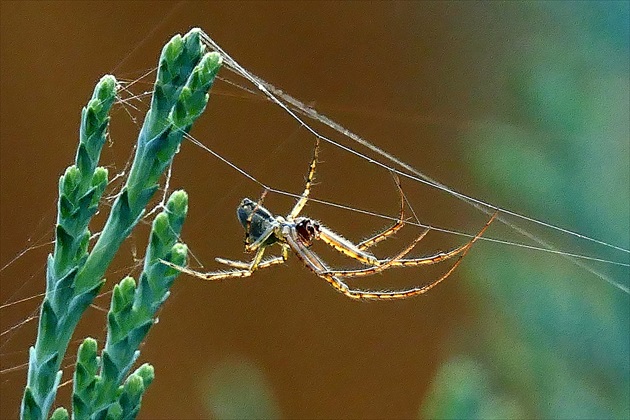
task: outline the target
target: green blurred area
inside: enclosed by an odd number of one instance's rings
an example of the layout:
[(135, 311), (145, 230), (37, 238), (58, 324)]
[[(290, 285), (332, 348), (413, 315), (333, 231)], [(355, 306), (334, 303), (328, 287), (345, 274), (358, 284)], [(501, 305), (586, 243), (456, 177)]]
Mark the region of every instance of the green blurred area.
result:
[(280, 418), (280, 411), (271, 387), (264, 375), (256, 364), (245, 358), (237, 356), (218, 362), (203, 379), (200, 385), (208, 414), (217, 419), (256, 419), (260, 418), (271, 419)]
[[(629, 2), (519, 3), (516, 32), (502, 55), (493, 56), (494, 70), (505, 78), (496, 91), (512, 105), (474, 123), (464, 138), (471, 171), (481, 185), (489, 185), (498, 203), (509, 203), (526, 215), (544, 215), (549, 220), (563, 220), (570, 229), (628, 249), (630, 240), (629, 106)], [(630, 306), (627, 294), (557, 255), (544, 255), (519, 249), (499, 253), (470, 253), (468, 292), (476, 300), (477, 316), (457, 338), (459, 352), (442, 366), (420, 411), (421, 418), (630, 418)], [(595, 269), (628, 287), (628, 269), (603, 265)], [(627, 262), (628, 254), (610, 251), (609, 258)]]

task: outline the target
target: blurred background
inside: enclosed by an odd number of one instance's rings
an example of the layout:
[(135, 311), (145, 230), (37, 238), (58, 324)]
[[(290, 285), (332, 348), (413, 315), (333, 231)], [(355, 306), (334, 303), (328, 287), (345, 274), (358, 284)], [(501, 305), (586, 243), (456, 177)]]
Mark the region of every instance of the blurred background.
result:
[[(42, 297), (11, 304), (43, 292), (45, 257), (51, 251), (58, 178), (75, 156), (81, 110), (101, 75), (112, 72), (120, 80), (133, 81), (155, 67), (161, 49), (171, 36), (200, 26), (244, 67), (428, 175), (465, 194), (628, 249), (630, 226), (630, 19), (628, 2), (475, 3), (471, 2), (216, 2), (1, 2), (1, 199), (0, 303), (1, 418), (17, 418), (26, 375), (27, 348), (35, 341), (36, 320), (29, 321)], [(142, 349), (140, 361), (154, 364), (157, 377), (144, 398), (140, 418), (624, 418), (630, 417), (630, 304), (628, 295), (602, 280), (602, 275), (628, 286), (629, 268), (587, 261), (584, 268), (559, 255), (480, 241), (449, 280), (422, 297), (390, 303), (357, 303), (342, 296), (292, 258), (286, 265), (258, 272), (251, 279), (209, 283), (181, 275)], [(218, 80), (205, 114), (191, 132), (196, 138), (268, 185), (300, 194), (315, 140), (273, 105)], [(242, 230), (233, 213), (242, 196), (259, 197), (261, 189), (194, 145), (186, 143), (173, 166), (171, 188), (186, 188), (191, 198), (183, 238), (198, 259), (190, 264), (200, 270), (216, 270), (215, 257), (243, 258)], [(388, 172), (324, 143), (313, 196), (396, 217), (398, 195)], [(422, 223), (474, 234), (489, 217), (449, 195), (411, 181), (402, 181), (405, 192)], [(132, 107), (119, 105), (112, 114), (111, 139), (101, 161), (114, 175), (125, 169), (149, 99)], [(389, 225), (383, 220), (310, 202), (304, 211), (355, 242)], [(428, 282), (448, 270), (447, 263), (426, 269), (402, 269), (355, 281), (355, 287), (399, 289)], [(527, 231), (567, 251), (628, 263), (628, 254), (519, 222)], [(125, 245), (109, 273), (104, 293), (134, 269), (144, 252), (148, 230), (142, 226)], [(425, 255), (462, 244), (466, 238), (431, 232), (414, 252)], [(91, 308), (76, 333), (76, 341), (90, 334), (103, 344), (105, 313)], [(393, 255), (417, 235), (418, 229), (410, 226), (375, 250), (378, 255)], [(277, 214), (286, 214), (293, 200), (270, 193), (264, 204)], [(487, 233), (489, 237), (533, 243), (496, 222)], [(151, 89), (153, 73), (131, 88), (136, 95)], [(68, 350), (64, 379), (70, 379), (77, 341)], [(341, 266), (351, 263), (318, 246), (321, 256)], [(71, 384), (60, 389), (57, 404), (68, 407)], [(101, 309), (110, 306), (108, 294), (96, 302)]]

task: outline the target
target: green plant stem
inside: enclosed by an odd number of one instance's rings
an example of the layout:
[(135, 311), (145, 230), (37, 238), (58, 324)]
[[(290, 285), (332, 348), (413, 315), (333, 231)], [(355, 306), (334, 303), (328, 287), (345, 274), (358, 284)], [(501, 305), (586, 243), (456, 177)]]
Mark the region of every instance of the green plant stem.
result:
[(87, 249), (90, 233), (87, 227), (97, 209), (98, 203), (107, 184), (107, 170), (96, 167), (105, 139), (109, 118), (108, 114), (116, 94), (116, 80), (110, 76), (104, 76), (97, 85), (91, 100), (82, 112), (80, 139), (75, 165), (69, 167), (59, 181), (59, 199), (54, 253), (49, 255), (46, 276), (46, 292), (40, 311), (38, 335), (35, 346), (30, 348), (28, 377), (22, 404), (22, 417), (38, 419), (45, 417), (54, 399), (61, 377), (59, 367), (78, 316), (76, 311), (92, 300), (100, 287), (99, 282), (81, 294), (76, 294), (73, 285), (77, 271), (87, 258)]
[(87, 227), (107, 183), (107, 173), (103, 168), (96, 168), (109, 120), (107, 114), (115, 97), (115, 79), (110, 76), (103, 78), (97, 87), (92, 100), (82, 115), (81, 138), (75, 166), (69, 168), (61, 179), (55, 250), (48, 260), (46, 294), (41, 309), (37, 339), (29, 354), (29, 371), (20, 414), (25, 419), (41, 419), (46, 417), (53, 403), (61, 377), (60, 365), (73, 332), (82, 314), (93, 300), (104, 282), (103, 277), (119, 247), (143, 215), (146, 206), (158, 187), (158, 181), (178, 150), (184, 135), (203, 111), (208, 101), (208, 91), (221, 64), (221, 57), (215, 53), (206, 53), (199, 39), (199, 30), (194, 29), (184, 37), (177, 35), (165, 46), (162, 52), (150, 110), (147, 114), (139, 138), (136, 153), (129, 177), (113, 206), (102, 232), (92, 250), (88, 253), (90, 233)]
[(178, 273), (160, 263), (160, 259), (166, 259), (177, 264), (185, 264), (187, 250), (185, 245), (177, 242), (187, 211), (187, 194), (183, 191), (176, 191), (171, 196), (164, 210), (154, 220), (144, 265), (137, 288), (133, 278), (127, 277), (115, 286), (108, 316), (108, 331), (105, 347), (100, 358), (96, 356), (97, 345), (95, 340), (89, 338), (80, 346), (74, 380), (73, 415), (75, 419), (91, 418), (96, 419), (104, 418), (115, 413), (122, 413), (122, 417), (135, 416), (139, 408), (142, 394), (153, 378), (153, 374), (145, 372), (151, 365), (144, 365), (132, 375), (140, 374), (142, 386), (133, 393), (134, 398), (123, 398), (125, 386), (123, 380), (140, 354), (138, 348), (153, 323), (156, 312), (169, 295), (169, 289)]

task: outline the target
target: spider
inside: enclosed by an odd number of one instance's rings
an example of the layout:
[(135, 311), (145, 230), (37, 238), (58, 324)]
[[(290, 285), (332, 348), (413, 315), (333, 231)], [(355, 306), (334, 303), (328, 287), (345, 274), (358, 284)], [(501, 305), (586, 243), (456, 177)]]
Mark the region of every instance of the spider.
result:
[[(320, 140), (317, 140), (303, 193), (287, 216), (275, 216), (261, 204), (265, 194), (257, 202), (244, 198), (237, 209), (237, 216), (245, 231), (245, 252), (256, 253), (250, 262), (237, 261), (216, 257), (217, 262), (233, 268), (231, 270), (202, 273), (164, 260), (159, 260), (164, 264), (181, 272), (206, 280), (220, 280), (228, 278), (249, 277), (254, 271), (287, 262), (290, 249), (301, 260), (303, 264), (341, 293), (350, 298), (358, 300), (385, 300), (402, 299), (425, 293), (444, 280), (455, 270), (476, 240), (480, 238), (495, 218), (496, 212), (477, 234), (468, 242), (456, 248), (430, 256), (417, 258), (405, 258), (418, 242), (425, 237), (429, 230), (425, 230), (408, 246), (393, 258), (380, 259), (368, 251), (370, 247), (394, 234), (404, 225), (404, 197), (398, 180), (397, 183), (401, 199), (400, 215), (395, 224), (368, 239), (355, 244), (313, 219), (299, 215), (307, 203), (314, 178)], [(458, 259), (444, 275), (426, 285), (399, 291), (368, 291), (352, 289), (344, 282), (343, 278), (366, 276), (378, 273), (388, 268), (417, 266), (437, 263), (458, 255)], [(310, 248), (315, 240), (321, 240), (339, 252), (362, 263), (367, 268), (346, 270), (336, 270), (331, 268), (316, 254)], [(263, 256), (267, 248), (275, 244), (280, 244), (281, 255), (263, 260)]]

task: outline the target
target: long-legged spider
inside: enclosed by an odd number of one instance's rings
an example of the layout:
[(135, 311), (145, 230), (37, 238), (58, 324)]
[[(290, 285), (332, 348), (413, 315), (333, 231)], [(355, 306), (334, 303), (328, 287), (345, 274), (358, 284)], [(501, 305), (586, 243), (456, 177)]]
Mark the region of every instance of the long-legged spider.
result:
[[(307, 203), (315, 173), (318, 153), (319, 141), (317, 141), (303, 193), (287, 216), (275, 216), (261, 205), (262, 197), (257, 203), (245, 197), (237, 209), (237, 216), (246, 231), (245, 248), (246, 252), (255, 252), (253, 259), (247, 262), (216, 258), (218, 262), (234, 268), (227, 271), (218, 271), (203, 273), (162, 260), (161, 262), (181, 272), (206, 280), (219, 280), (236, 277), (248, 277), (256, 270), (284, 263), (288, 258), (289, 250), (293, 251), (302, 262), (319, 277), (323, 278), (338, 291), (353, 299), (367, 299), (384, 300), (401, 299), (425, 293), (444, 280), (455, 270), (476, 240), (480, 238), (495, 218), (497, 212), (470, 241), (457, 248), (430, 256), (415, 258), (404, 258), (427, 233), (429, 229), (425, 230), (408, 246), (393, 258), (379, 259), (366, 249), (394, 234), (404, 225), (404, 197), (398, 184), (401, 197), (401, 205), (400, 216), (395, 224), (372, 237), (357, 244), (351, 242), (313, 219), (299, 215)], [(352, 289), (341, 279), (348, 277), (355, 277), (371, 275), (393, 267), (404, 267), (434, 264), (458, 255), (458, 259), (444, 275), (424, 286), (398, 291), (367, 291)], [(315, 240), (321, 240), (339, 252), (364, 264), (367, 268), (350, 270), (333, 270), (309, 248)], [(277, 243), (281, 248), (281, 255), (263, 260), (264, 251), (270, 246)]]

